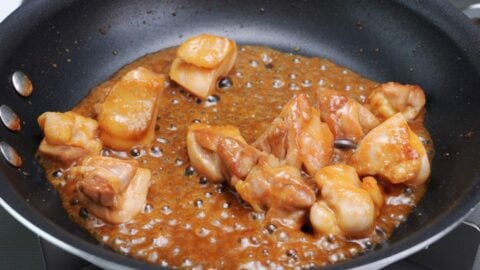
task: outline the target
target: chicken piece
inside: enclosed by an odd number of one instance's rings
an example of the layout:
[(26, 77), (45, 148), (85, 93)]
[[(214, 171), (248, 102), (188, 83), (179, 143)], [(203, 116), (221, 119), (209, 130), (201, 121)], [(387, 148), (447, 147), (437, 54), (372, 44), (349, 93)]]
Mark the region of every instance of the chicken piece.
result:
[(192, 64), (199, 67), (211, 69), (220, 65), (225, 58), (232, 53), (235, 48), (235, 44), (233, 41), (226, 38), (208, 34), (203, 34), (189, 38), (177, 49), (177, 57), (189, 64)]
[(233, 175), (237, 178), (244, 179), (256, 163), (260, 155), (258, 150), (247, 144), (237, 128), (233, 126), (211, 126), (204, 124), (194, 124), (188, 127), (187, 138), (187, 151), (192, 165), (201, 173), (208, 177), (212, 182), (221, 182), (225, 180), (229, 180)]
[(325, 201), (321, 200), (314, 203), (310, 209), (309, 219), (312, 226), (315, 232), (316, 233), (322, 235), (336, 235), (340, 236), (344, 234), (343, 233), (338, 224), (337, 219), (333, 210), (329, 207)]
[(98, 123), (94, 119), (88, 118), (73, 112), (67, 112), (63, 113), (55, 112), (46, 112), (38, 117), (38, 122), (45, 135), (45, 137), (40, 144), (39, 149), (39, 153), (57, 160), (67, 165), (87, 155), (94, 155), (99, 154), (102, 149), (102, 143), (98, 138)]
[(417, 116), (424, 106), (426, 101), (424, 92), (419, 86), (413, 85), (403, 85), (393, 82), (389, 82), (381, 85), (375, 89), (373, 91), (367, 99), (366, 106), (378, 117), (382, 120), (385, 120), (391, 117), (396, 113), (401, 112), (407, 121), (411, 121)]
[(283, 225), (290, 227), (299, 227), (303, 223), (297, 221), (301, 220), (308, 209), (315, 202), (315, 192), (304, 182), (298, 169), (290, 166), (282, 165), (273, 155), (260, 157), (258, 164), (252, 169), (244, 181), (239, 181), (235, 184), (235, 188), (242, 199), (249, 203), (255, 211), (259, 212), (268, 211), (267, 215), (271, 219), (275, 219)]
[(363, 139), (360, 143), (356, 151), (352, 156), (348, 163), (355, 168), (358, 174), (362, 176), (377, 175), (393, 184), (404, 183), (408, 185), (419, 185), (423, 183), (428, 179), (430, 172), (430, 166), (428, 157), (425, 148), (415, 133), (410, 128), (403, 114), (397, 113), (377, 127), (371, 130)]
[(336, 139), (347, 139), (356, 142), (360, 141), (368, 131), (380, 124), (379, 120), (365, 107), (356, 101), (334, 90), (322, 88), (318, 93), (317, 102), (317, 107), (321, 114), (321, 120), (328, 124)]
[(265, 220), (269, 223), (283, 227), (286, 227), (292, 230), (300, 230), (305, 223), (308, 217), (308, 207), (300, 209), (289, 210), (279, 207), (273, 207), (268, 209), (265, 216)]
[(177, 51), (177, 57), (173, 62), (169, 74), (170, 78), (185, 88), (192, 93), (203, 98), (207, 97), (213, 90), (219, 77), (227, 75), (233, 67), (235, 63), (237, 55), (237, 48), (235, 42), (226, 38), (221, 37), (208, 34), (201, 34), (201, 35), (190, 38), (181, 45)]
[[(361, 187), (368, 192), (371, 196), (375, 205), (377, 210), (381, 210), (379, 209), (383, 206), (384, 200), (384, 195), (375, 178), (371, 176), (369, 176), (363, 178)], [(378, 211), (377, 214), (379, 214)]]
[(285, 160), (286, 164), (298, 168), (304, 167), (309, 174), (314, 175), (316, 171), (325, 166), (330, 162), (333, 152), (333, 136), (327, 124), (321, 122), (319, 112), (311, 106), (304, 95), (300, 94), (290, 100), (285, 106), (279, 116), (275, 119), (267, 130), (254, 142), (253, 146), (267, 153), (271, 153), (280, 160)]
[[(383, 195), (374, 178), (368, 180), (369, 190), (364, 189), (364, 185), (360, 180), (354, 168), (347, 165), (332, 165), (320, 169), (315, 176), (315, 181), (320, 189), (322, 200), (314, 205), (310, 211), (310, 220), (315, 231), (322, 234), (333, 234), (342, 236), (355, 238), (364, 237), (372, 232), (377, 211), (373, 196), (381, 195), (381, 202), (383, 205)], [(370, 193), (372, 190), (380, 192), (373, 195)]]
[(82, 204), (92, 213), (96, 216), (112, 224), (118, 224), (127, 222), (142, 210), (145, 204), (150, 182), (151, 175), (148, 169), (139, 168), (137, 160), (123, 160), (109, 157), (91, 156), (84, 159), (81, 165), (72, 168), (69, 173), (77, 182), (77, 186)]
[(158, 108), (160, 94), (164, 87), (165, 76), (154, 72), (142, 67), (138, 67), (124, 75), (119, 81), (114, 84), (104, 102), (101, 106), (98, 118), (100, 131), (100, 138), (106, 146), (116, 150), (128, 150), (135, 146), (141, 146), (150, 144), (154, 138), (154, 129)]

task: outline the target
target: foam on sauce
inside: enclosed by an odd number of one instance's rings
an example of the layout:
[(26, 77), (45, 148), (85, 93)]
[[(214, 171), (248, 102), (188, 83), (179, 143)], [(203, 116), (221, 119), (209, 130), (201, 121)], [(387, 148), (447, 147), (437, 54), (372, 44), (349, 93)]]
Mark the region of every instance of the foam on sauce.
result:
[[(295, 231), (276, 227), (266, 222), (263, 214), (256, 213), (226, 186), (211, 184), (190, 166), (186, 149), (186, 129), (191, 123), (200, 122), (215, 125), (236, 125), (249, 144), (265, 130), (292, 96), (301, 92), (305, 93), (311, 98), (320, 86), (336, 89), (363, 103), (372, 89), (378, 84), (325, 59), (298, 56), (259, 46), (245, 46), (240, 49), (236, 64), (227, 79), (222, 80), (214, 95), (202, 100), (191, 95), (174, 83), (170, 83), (162, 93), (160, 109), (156, 123), (156, 139), (150, 147), (136, 148), (128, 152), (120, 152), (104, 149), (102, 155), (136, 159), (152, 172), (152, 185), (149, 190), (146, 208), (127, 224), (110, 225), (96, 218), (79, 205), (74, 183), (66, 178), (59, 165), (47, 160), (42, 160), (50, 182), (57, 188), (65, 208), (73, 220), (85, 228), (101, 242), (117, 251), (139, 259), (164, 266), (216, 268), (230, 269), (239, 267), (252, 268), (303, 267), (320, 266), (341, 261), (361, 254), (388, 238), (392, 231), (402, 223), (424, 194), (426, 186), (411, 188), (382, 184), (386, 197), (386, 201), (376, 222), (376, 228), (370, 237), (353, 241), (328, 236), (316, 237), (307, 230)], [(174, 58), (176, 48), (170, 48), (144, 57), (124, 67), (110, 79), (92, 90), (72, 111), (95, 118), (95, 105), (102, 102), (107, 95), (109, 87), (128, 71), (139, 66), (143, 66), (157, 72), (167, 74)], [(433, 155), (432, 144), (427, 131), (423, 127), (423, 113), (412, 125), (413, 130), (422, 137), (429, 153)], [(348, 152), (336, 150), (335, 162), (341, 162), (348, 156)]]

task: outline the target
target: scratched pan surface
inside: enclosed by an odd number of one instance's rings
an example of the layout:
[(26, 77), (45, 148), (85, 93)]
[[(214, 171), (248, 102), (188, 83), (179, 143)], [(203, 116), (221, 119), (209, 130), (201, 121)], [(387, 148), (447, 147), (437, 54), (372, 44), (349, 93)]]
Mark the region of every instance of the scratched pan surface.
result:
[[(261, 44), (288, 51), (301, 46), (301, 54), (325, 57), (350, 68), (369, 78), (382, 82), (391, 80), (421, 85), (428, 95), (426, 125), (435, 141), (437, 154), (433, 160), (432, 179), (427, 194), (415, 211), (386, 244), (362, 256), (332, 267), (377, 267), (390, 263), (418, 250), (451, 230), (480, 201), (480, 33), (466, 18), (447, 3), (436, 1), (239, 1), (232, 0), (216, 1), (199, 0), (193, 1), (126, 1), (29, 1), (0, 25), (0, 103), (9, 105), (23, 120), (22, 130), (16, 134), (0, 126), (0, 139), (13, 145), (25, 160), (21, 169), (16, 169), (0, 159), (0, 204), (24, 224), (54, 244), (106, 268), (156, 268), (141, 262), (118, 254), (96, 243), (94, 239), (69, 220), (62, 208), (57, 194), (45, 180), (43, 172), (35, 158), (36, 149), (42, 135), (35, 120), (44, 111), (66, 111), (88, 94), (88, 89), (105, 80), (122, 66), (148, 53), (179, 44), (185, 37), (204, 32), (228, 36), (240, 43)], [(30, 76), (34, 85), (33, 95), (25, 99), (15, 92), (10, 81), (11, 74), (20, 69)]]

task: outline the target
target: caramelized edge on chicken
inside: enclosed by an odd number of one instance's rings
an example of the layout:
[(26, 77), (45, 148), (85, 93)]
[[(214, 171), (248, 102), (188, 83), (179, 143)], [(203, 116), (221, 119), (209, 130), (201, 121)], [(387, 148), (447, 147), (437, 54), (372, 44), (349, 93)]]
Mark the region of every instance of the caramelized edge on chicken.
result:
[(236, 127), (232, 126), (212, 126), (204, 124), (194, 124), (189, 126), (187, 133), (187, 152), (192, 165), (202, 174), (208, 177), (211, 181), (216, 182), (228, 181), (233, 176), (243, 179), (257, 162), (259, 155), (258, 150), (247, 144)]
[(389, 82), (380, 85), (369, 95), (366, 104), (376, 116), (383, 120), (387, 119), (399, 112), (402, 113), (406, 120), (410, 121), (414, 119), (424, 107), (426, 101), (424, 91), (418, 85), (404, 85), (394, 82)]
[(336, 139), (347, 139), (357, 142), (361, 140), (368, 131), (380, 124), (379, 120), (368, 109), (358, 102), (335, 90), (325, 88), (321, 88), (317, 91), (316, 106), (320, 112), (322, 121), (326, 122)]
[(273, 155), (260, 157), (257, 165), (251, 169), (245, 180), (236, 182), (235, 188), (242, 199), (249, 203), (255, 211), (260, 212), (267, 211), (267, 218), (273, 222), (279, 223), (283, 226), (299, 228), (301, 227), (306, 212), (315, 200), (315, 192), (304, 182), (298, 169), (290, 166), (283, 165)]
[(160, 98), (160, 94), (164, 87), (165, 74), (158, 74), (143, 67), (139, 67), (124, 75), (111, 89), (100, 109), (99, 117), (100, 137), (104, 144), (115, 150), (128, 150), (132, 147), (137, 146), (149, 145), (154, 139), (154, 129)]
[(375, 220), (383, 203), (383, 193), (374, 178), (367, 178), (365, 183), (361, 182), (354, 168), (347, 165), (336, 164), (321, 168), (315, 176), (315, 180), (321, 191), (321, 197), (320, 202), (326, 202), (316, 204), (314, 209), (313, 206), (310, 213), (310, 218), (315, 231), (322, 234), (333, 234), (353, 238), (358, 238), (366, 236), (373, 231)]
[(262, 151), (272, 154), (281, 160), (285, 160), (288, 165), (298, 168), (304, 166), (308, 173), (312, 175), (319, 169), (328, 164), (331, 160), (333, 152), (333, 136), (327, 124), (321, 122), (319, 112), (311, 106), (306, 98), (304, 94), (299, 94), (290, 100), (285, 106), (280, 114), (267, 129), (252, 145)]
[[(84, 160), (81, 166), (72, 168), (70, 173), (77, 182), (77, 189), (79, 192), (79, 198), (86, 209), (96, 216), (107, 222), (114, 224), (121, 224), (129, 221), (142, 210), (145, 204), (150, 184), (151, 174), (148, 169), (138, 168), (138, 164), (136, 161), (102, 157), (89, 157)], [(118, 167), (122, 163), (129, 168)]]
[(81, 115), (74, 112), (67, 112), (63, 113), (57, 112), (46, 112), (38, 117), (38, 123), (45, 135), (39, 146), (38, 150), (40, 154), (44, 155), (68, 165), (87, 155), (99, 154), (102, 148), (102, 143), (98, 138), (98, 123), (93, 119)]
[(180, 45), (177, 51), (177, 57), (187, 63), (203, 68), (212, 69), (220, 65), (223, 60), (235, 50), (235, 42), (226, 38), (209, 34), (202, 34), (190, 38)]
[(360, 143), (357, 149), (348, 162), (350, 165), (354, 166), (358, 173), (362, 176), (377, 175), (389, 182), (395, 184), (403, 183), (414, 186), (422, 184), (428, 179), (430, 172), (430, 165), (425, 148), (416, 134), (410, 128), (402, 113), (398, 113), (393, 116), (369, 132)]
[[(188, 40), (180, 46), (177, 52), (177, 57), (173, 62), (169, 74), (171, 79), (192, 93), (203, 98), (207, 97), (213, 90), (219, 77), (227, 75), (233, 67), (235, 63), (237, 55), (237, 48), (235, 42), (229, 40), (224, 49), (217, 50), (215, 42), (207, 41), (213, 37), (209, 35), (201, 35)], [(223, 43), (225, 38), (215, 37)], [(192, 44), (191, 40), (195, 41), (196, 44)]]

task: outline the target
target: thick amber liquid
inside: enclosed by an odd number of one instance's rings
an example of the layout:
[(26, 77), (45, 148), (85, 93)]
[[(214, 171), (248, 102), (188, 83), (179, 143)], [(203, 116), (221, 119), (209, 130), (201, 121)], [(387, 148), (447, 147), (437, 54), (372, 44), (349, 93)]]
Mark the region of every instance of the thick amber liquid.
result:
[[(150, 169), (153, 176), (145, 210), (127, 224), (117, 225), (106, 224), (88, 213), (78, 204), (75, 183), (55, 173), (61, 167), (48, 160), (42, 160), (50, 181), (58, 190), (64, 206), (74, 221), (87, 229), (102, 243), (122, 253), (156, 264), (175, 266), (231, 269), (240, 267), (271, 266), (295, 267), (318, 266), (338, 262), (365, 252), (388, 238), (392, 231), (403, 222), (424, 194), (426, 186), (412, 188), (382, 184), (387, 199), (376, 222), (376, 230), (366, 239), (352, 240), (323, 236), (315, 236), (307, 231), (296, 231), (269, 226), (261, 214), (256, 213), (226, 186), (210, 184), (195, 172), (190, 171), (185, 141), (187, 127), (194, 121), (215, 125), (237, 125), (249, 144), (262, 133), (279, 113), (288, 100), (297, 93), (306, 93), (312, 100), (319, 87), (332, 88), (343, 92), (362, 103), (377, 84), (325, 59), (301, 57), (258, 46), (245, 46), (240, 49), (235, 68), (228, 74), (234, 86), (216, 90), (213, 98), (199, 100), (172, 82), (163, 90), (156, 126), (156, 139), (151, 147), (137, 148), (129, 152), (117, 152), (105, 149), (102, 154), (119, 157), (138, 159), (142, 167)], [(171, 63), (175, 57), (175, 48), (170, 48), (144, 57), (124, 67), (109, 80), (94, 88), (86, 98), (72, 110), (87, 116), (96, 118), (95, 106), (104, 100), (110, 86), (128, 71), (138, 66), (143, 66), (157, 72), (168, 74)], [(422, 137), (432, 154), (432, 144), (428, 133), (423, 127), (423, 113), (412, 125), (413, 130)], [(349, 154), (337, 150), (334, 162), (342, 162)]]

